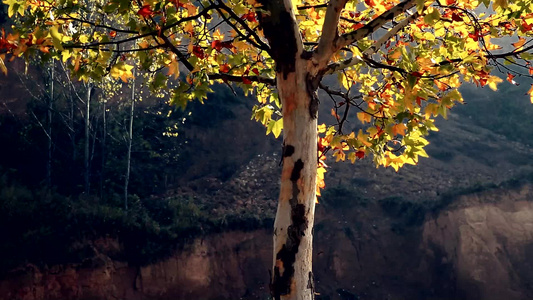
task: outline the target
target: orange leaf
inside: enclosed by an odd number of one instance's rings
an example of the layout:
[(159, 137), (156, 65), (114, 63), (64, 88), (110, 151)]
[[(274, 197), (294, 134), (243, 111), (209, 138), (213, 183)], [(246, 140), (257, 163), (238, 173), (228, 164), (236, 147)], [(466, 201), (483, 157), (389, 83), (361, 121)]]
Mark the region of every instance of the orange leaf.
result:
[(338, 122), (340, 120), (340, 118), (333, 108), (331, 110), (331, 115), (335, 117)]
[(513, 77), (514, 79), (515, 75), (513, 75), (510, 73), (508, 73), (507, 77), (507, 81), (514, 85), (518, 86), (520, 84), (518, 83), (515, 81), (514, 81)]
[(230, 68), (228, 64), (224, 64), (220, 66), (220, 72), (223, 73), (228, 73), (230, 70)]
[(526, 39), (522, 37), (520, 37), (518, 42), (514, 43), (511, 44), (516, 48), (518, 48), (524, 45), (526, 41)]
[(447, 85), (444, 83), (438, 80), (434, 80), (434, 82), (441, 91), (446, 91), (448, 89), (448, 85)]
[(529, 67), (529, 75), (533, 75), (533, 67)]

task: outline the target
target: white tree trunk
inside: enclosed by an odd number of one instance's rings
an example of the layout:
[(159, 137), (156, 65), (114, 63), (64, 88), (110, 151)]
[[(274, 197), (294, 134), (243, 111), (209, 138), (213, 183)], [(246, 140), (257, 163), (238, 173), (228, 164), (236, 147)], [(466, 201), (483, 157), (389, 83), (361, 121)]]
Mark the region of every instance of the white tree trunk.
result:
[(273, 299), (296, 300), (304, 300), (314, 299), (314, 287), (312, 269), (312, 230), (314, 219), (316, 192), (317, 148), (317, 131), (316, 108), (313, 103), (313, 97), (308, 88), (308, 60), (296, 58), (295, 71), (291, 73), (278, 74), (277, 85), (282, 104), (282, 110), (284, 130), (283, 163), (279, 200), (274, 229), (274, 261), (271, 288)]

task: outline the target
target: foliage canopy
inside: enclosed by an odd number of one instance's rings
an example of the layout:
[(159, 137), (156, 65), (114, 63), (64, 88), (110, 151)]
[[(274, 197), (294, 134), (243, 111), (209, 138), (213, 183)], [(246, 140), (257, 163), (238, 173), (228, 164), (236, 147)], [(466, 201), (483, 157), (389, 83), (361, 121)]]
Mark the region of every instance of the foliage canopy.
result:
[[(329, 151), (339, 160), (355, 161), (371, 154), (377, 165), (391, 166), (396, 170), (404, 164), (416, 164), (419, 156), (426, 156), (424, 148), (428, 131), (437, 130), (433, 123), (436, 116), (446, 117), (447, 110), (464, 100), (458, 90), (462, 83), (469, 82), (495, 90), (502, 79), (496, 74), (507, 74), (507, 80), (513, 84), (515, 75), (533, 75), (532, 55), (533, 3), (527, 0), (443, 0), (435, 1), (413, 0), (313, 1), (284, 1), (292, 5), (287, 11), (297, 24), (296, 43), (301, 43), (311, 62), (317, 65), (319, 79), (335, 73), (340, 86), (317, 85), (333, 100), (332, 114), (336, 122), (330, 125), (319, 125), (319, 158)], [(283, 32), (271, 33), (272, 16), (279, 16), (274, 1), (207, 0), (203, 1), (173, 0), (109, 0), (4, 0), (10, 17), (17, 17), (18, 21), (9, 34), (3, 30), (0, 40), (0, 70), (7, 72), (5, 63), (10, 57), (38, 55), (68, 62), (73, 73), (81, 80), (99, 81), (108, 76), (125, 82), (133, 77), (132, 69), (139, 68), (153, 92), (168, 96), (173, 104), (183, 108), (194, 99), (204, 100), (213, 82), (227, 83), (231, 82), (256, 95), (259, 102), (254, 108), (253, 117), (278, 137), (283, 127), (280, 102), (276, 90), (276, 77), (287, 58), (280, 54), (280, 49), (290, 44)], [(355, 111), (361, 125), (346, 130), (350, 110)], [(318, 167), (319, 186), (323, 186), (324, 168)], [(510, 45), (500, 38), (508, 36), (515, 42)]]

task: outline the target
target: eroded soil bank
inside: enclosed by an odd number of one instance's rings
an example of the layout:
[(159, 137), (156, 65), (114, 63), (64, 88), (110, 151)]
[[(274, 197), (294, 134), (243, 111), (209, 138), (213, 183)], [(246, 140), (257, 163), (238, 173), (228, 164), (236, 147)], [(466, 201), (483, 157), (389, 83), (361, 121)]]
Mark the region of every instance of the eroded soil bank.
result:
[[(315, 280), (319, 299), (418, 299), (455, 299), (512, 300), (533, 299), (533, 200), (532, 186), (525, 186), (484, 191), (458, 197), (451, 205), (439, 211), (425, 212), (425, 218), (418, 223), (404, 219), (409, 210), (394, 214), (384, 203), (366, 203), (349, 210), (332, 207), (320, 210), (315, 229)], [(111, 253), (121, 252), (121, 244), (110, 238), (104, 238), (91, 242), (97, 255), (81, 264), (71, 264), (41, 268), (29, 264), (12, 271), (0, 284), (0, 300), (113, 299), (265, 299), (268, 295), (268, 284), (272, 239), (270, 230), (230, 231), (199, 238), (177, 250), (171, 257), (157, 263), (141, 267), (110, 259)]]

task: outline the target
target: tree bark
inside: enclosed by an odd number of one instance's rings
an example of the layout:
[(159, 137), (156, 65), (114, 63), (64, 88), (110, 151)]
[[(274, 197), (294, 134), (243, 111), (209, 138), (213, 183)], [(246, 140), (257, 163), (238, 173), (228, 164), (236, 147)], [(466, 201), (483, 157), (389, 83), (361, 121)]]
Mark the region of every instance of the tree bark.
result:
[(106, 101), (104, 98), (102, 101), (102, 122), (103, 124), (101, 142), (101, 162), (100, 183), (100, 198), (104, 200), (104, 189), (105, 175), (106, 153), (106, 143), (107, 129), (106, 108)]
[(311, 54), (304, 50), (302, 39), (297, 24), (291, 0), (261, 0), (262, 8), (270, 13), (257, 11), (260, 23), (270, 46), (270, 54), (276, 63), (276, 84), (282, 104), (283, 128), (283, 163), (278, 207), (274, 227), (274, 242), (273, 265), (270, 288), (272, 297), (276, 300), (307, 300), (314, 299), (314, 286), (312, 268), (312, 232), (316, 195), (317, 151), (317, 100), (315, 96), (317, 85), (317, 65), (312, 63)]
[(87, 86), (86, 109), (85, 116), (85, 134), (84, 157), (84, 170), (85, 168), (84, 177), (84, 182), (85, 194), (88, 195), (90, 191), (90, 160), (89, 156), (90, 142), (90, 109), (91, 97), (92, 87), (91, 83), (88, 83)]
[(127, 142), (127, 161), (125, 178), (124, 187), (124, 208), (127, 212), (128, 208), (128, 188), (130, 175), (131, 165), (131, 153), (133, 134), (134, 107), (135, 105), (135, 79), (132, 79), (131, 102), (129, 120), (129, 124)]
[(54, 98), (54, 85), (55, 77), (54, 79), (55, 71), (55, 64), (53, 61), (50, 70), (51, 74), (50, 79), (49, 95), (47, 109), (47, 130), (46, 128), (48, 140), (47, 147), (47, 156), (46, 177), (46, 187), (51, 190), (52, 182), (52, 123), (52, 115)]
[(278, 74), (277, 86), (283, 106), (282, 110), (284, 130), (283, 163), (280, 192), (278, 206), (274, 228), (274, 259), (271, 288), (273, 299), (295, 300), (314, 299), (314, 286), (312, 268), (312, 230), (314, 219), (316, 192), (317, 148), (317, 126), (316, 115), (313, 111), (314, 99), (308, 88), (309, 80), (307, 69), (307, 61), (303, 59), (296, 59), (296, 71), (286, 75)]

